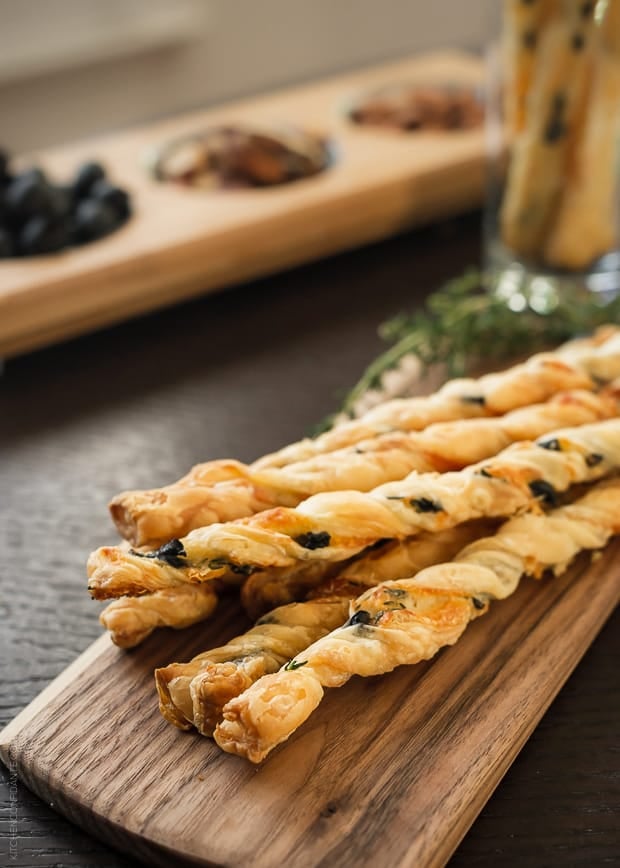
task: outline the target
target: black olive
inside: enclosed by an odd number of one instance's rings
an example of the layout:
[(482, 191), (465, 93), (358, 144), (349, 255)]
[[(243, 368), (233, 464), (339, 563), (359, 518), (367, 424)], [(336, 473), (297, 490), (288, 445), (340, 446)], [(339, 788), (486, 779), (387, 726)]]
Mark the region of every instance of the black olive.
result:
[(14, 251), (14, 243), (12, 237), (8, 231), (0, 228), (0, 259), (4, 258), (8, 258), (12, 256)]
[(472, 602), (475, 608), (479, 610), (481, 610), (485, 608), (485, 603), (479, 599), (475, 597), (472, 597)]
[(0, 149), (0, 186), (5, 184), (11, 179), (9, 165), (10, 167), (10, 158), (8, 153), (5, 149)]
[(47, 176), (41, 168), (35, 166), (25, 170), (15, 177), (20, 177), (42, 185), (48, 186), (49, 182)]
[(313, 550), (329, 546), (331, 538), (329, 533), (325, 532), (307, 532), (309, 533), (302, 534), (294, 538), (294, 541), (306, 549)]
[(372, 551), (377, 550), (383, 547), (392, 541), (388, 538), (382, 538), (368, 546), (367, 551)]
[(24, 222), (27, 218), (49, 213), (52, 199), (50, 188), (43, 175), (35, 170), (32, 170), (16, 177), (9, 183), (5, 193), (5, 201), (7, 213), (12, 222)]
[(437, 513), (443, 511), (443, 507), (440, 503), (425, 497), (418, 498), (410, 499), (410, 505), (414, 507), (417, 512), (424, 513)]
[(75, 239), (76, 243), (82, 243), (100, 238), (106, 235), (116, 228), (121, 221), (116, 213), (110, 206), (92, 199), (84, 199), (79, 203), (75, 212)]
[(182, 567), (188, 565), (180, 558), (186, 558), (187, 554), (180, 539), (172, 539), (153, 552), (144, 553), (131, 550), (131, 553), (140, 557), (155, 559), (162, 561), (174, 567)]
[(82, 165), (77, 172), (72, 185), (74, 194), (77, 199), (83, 198), (89, 194), (92, 187), (97, 181), (105, 178), (105, 171), (99, 163), (95, 162), (89, 162)]
[(553, 111), (557, 114), (563, 113), (566, 107), (566, 95), (561, 92), (557, 92), (554, 96), (552, 105)]
[(7, 207), (5, 201), (2, 189), (0, 187), (0, 227), (4, 227), (6, 223), (10, 223), (10, 220), (8, 220)]
[(554, 144), (562, 139), (566, 135), (567, 129), (566, 124), (560, 119), (555, 117), (550, 120), (544, 132), (544, 141), (548, 144)]
[(258, 569), (249, 564), (236, 564), (231, 562), (227, 564), (227, 565), (231, 572), (238, 575), (249, 576)]
[(18, 245), (20, 252), (26, 255), (34, 255), (54, 252), (59, 250), (67, 244), (69, 239), (65, 226), (44, 215), (30, 217), (24, 225), (19, 235)]
[(544, 503), (549, 506), (555, 506), (557, 503), (557, 493), (554, 487), (548, 482), (542, 479), (537, 479), (528, 484), (533, 495)]
[(538, 444), (541, 448), (552, 451), (561, 451), (561, 444), (557, 438), (553, 438), (546, 441), (539, 442)]
[(42, 169), (33, 167), (16, 175), (10, 173), (8, 153), (0, 148), (0, 259), (18, 255), (33, 255), (55, 251), (74, 243), (84, 243), (104, 236), (122, 224), (131, 212), (129, 197), (125, 191), (108, 183), (103, 169), (98, 163), (90, 162), (81, 166), (71, 186), (51, 184)]
[(166, 561), (178, 560), (178, 556), (186, 557), (186, 552), (182, 543), (179, 539), (172, 539), (159, 547), (155, 553), (155, 558)]
[(591, 453), (585, 457), (585, 461), (588, 467), (592, 467), (596, 466), (604, 460), (604, 456), (599, 453)]
[(351, 616), (349, 620), (346, 622), (345, 626), (352, 626), (360, 624), (369, 624), (371, 620), (371, 616), (369, 612), (365, 610), (359, 610)]
[(70, 216), (73, 207), (72, 193), (70, 188), (60, 185), (55, 185), (50, 188), (50, 212), (56, 219), (64, 219)]
[(552, 104), (551, 114), (544, 133), (544, 141), (549, 144), (554, 144), (565, 136), (567, 132), (567, 127), (563, 117), (566, 107), (566, 95), (560, 92), (555, 94)]
[(112, 207), (117, 214), (122, 218), (127, 218), (130, 214), (130, 199), (128, 193), (119, 187), (113, 185), (104, 179), (100, 179), (93, 184), (90, 191), (90, 197)]

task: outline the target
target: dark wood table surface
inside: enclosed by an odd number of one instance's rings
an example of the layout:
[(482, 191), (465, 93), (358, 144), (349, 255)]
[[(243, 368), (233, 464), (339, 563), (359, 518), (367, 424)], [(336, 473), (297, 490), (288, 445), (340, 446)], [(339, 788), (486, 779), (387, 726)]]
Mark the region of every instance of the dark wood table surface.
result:
[[(419, 305), (428, 291), (479, 258), (479, 217), (472, 215), (169, 310), (8, 362), (0, 386), (0, 726), (7, 722), (100, 633), (96, 611), (86, 592), (84, 562), (90, 550), (115, 538), (105, 508), (110, 496), (123, 488), (152, 486), (176, 478), (201, 459), (231, 456), (248, 461), (303, 435), (336, 406), (339, 397), (380, 349), (376, 324), (402, 309)], [(620, 864), (620, 617), (616, 611), (565, 686), (454, 855), (450, 866), (587, 866)], [(18, 783), (16, 793), (3, 766), (0, 799), (0, 866), (69, 866), (127, 868), (136, 864), (67, 822)]]

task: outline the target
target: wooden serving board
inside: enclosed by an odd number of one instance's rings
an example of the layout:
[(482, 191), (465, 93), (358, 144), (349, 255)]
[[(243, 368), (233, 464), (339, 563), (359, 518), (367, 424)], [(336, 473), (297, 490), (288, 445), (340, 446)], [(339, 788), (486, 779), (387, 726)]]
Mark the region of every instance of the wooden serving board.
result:
[[(111, 179), (132, 193), (135, 215), (125, 227), (107, 238), (79, 249), (30, 260), (0, 260), (0, 359), (182, 300), (390, 235), (411, 225), (465, 210), (481, 202), (484, 183), (485, 150), (483, 130), (411, 133), (363, 128), (349, 122), (344, 111), (351, 98), (384, 84), (404, 81), (481, 83), (483, 71), (481, 59), (458, 53), (444, 53), (417, 57), (278, 93), (183, 116), (32, 157), (59, 179), (69, 178), (83, 159), (100, 159), (107, 166)], [(298, 125), (329, 137), (335, 148), (334, 166), (318, 176), (274, 189), (207, 191), (159, 183), (148, 177), (143, 165), (144, 152), (175, 137), (220, 123)]]
[(524, 580), (512, 598), (493, 604), (489, 613), (469, 626), (461, 640), (428, 663), (402, 668), (382, 678), (354, 679), (342, 689), (332, 691), (305, 725), (259, 767), (219, 751), (211, 741), (173, 729), (158, 714), (152, 677), (152, 668), (224, 642), (245, 625), (233, 601), (224, 604), (216, 622), (178, 633), (163, 631), (129, 654), (119, 651), (103, 636), (0, 734), (0, 754), (38, 795), (88, 831), (152, 865), (212, 865), (239, 868), (276, 866), (443, 866), (620, 598), (620, 539), (599, 558), (581, 557), (564, 577), (540, 581)]

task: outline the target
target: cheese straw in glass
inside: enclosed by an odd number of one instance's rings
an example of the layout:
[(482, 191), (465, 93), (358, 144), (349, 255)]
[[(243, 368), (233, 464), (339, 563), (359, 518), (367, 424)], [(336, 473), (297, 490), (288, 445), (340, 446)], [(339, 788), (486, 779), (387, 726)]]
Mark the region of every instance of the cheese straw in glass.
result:
[(515, 311), (529, 304), (543, 313), (551, 310), (566, 285), (601, 294), (601, 303), (620, 292), (620, 0), (504, 0), (493, 5), (501, 38), (490, 53), (490, 84), (488, 96), (488, 135), (492, 158), (486, 218), (486, 260), (493, 287)]

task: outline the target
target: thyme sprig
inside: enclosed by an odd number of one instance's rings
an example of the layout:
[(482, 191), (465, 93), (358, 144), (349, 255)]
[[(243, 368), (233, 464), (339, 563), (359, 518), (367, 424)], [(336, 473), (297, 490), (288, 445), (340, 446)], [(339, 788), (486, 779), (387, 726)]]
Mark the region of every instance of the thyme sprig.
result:
[(485, 365), (548, 347), (588, 332), (605, 323), (620, 322), (620, 296), (609, 300), (586, 291), (578, 281), (563, 286), (560, 295), (549, 281), (533, 281), (524, 288), (502, 289), (501, 284), (492, 292), (485, 285), (485, 277), (479, 270), (469, 269), (462, 275), (446, 283), (429, 296), (424, 307), (412, 314), (400, 314), (380, 326), (379, 333), (391, 346), (371, 363), (343, 401), (339, 415), (355, 416), (357, 403), (369, 390), (380, 388), (384, 374), (398, 365), (404, 357), (411, 354), (417, 357), (425, 370), (434, 365), (444, 365), (448, 377), (462, 376), (483, 360)]

